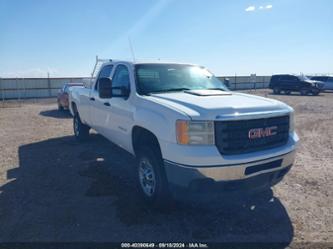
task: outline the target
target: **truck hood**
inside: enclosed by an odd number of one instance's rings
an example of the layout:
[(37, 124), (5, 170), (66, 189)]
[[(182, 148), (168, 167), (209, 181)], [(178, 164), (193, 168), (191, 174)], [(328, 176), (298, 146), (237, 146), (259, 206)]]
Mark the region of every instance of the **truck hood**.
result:
[(305, 80), (303, 81), (311, 84), (314, 85), (316, 83), (320, 83), (320, 81), (312, 80)]
[(324, 85), (324, 83), (320, 81), (314, 80), (305, 80), (305, 82), (309, 83), (314, 86), (319, 86), (319, 87)]
[(176, 110), (184, 113), (193, 119), (202, 120), (213, 120), (218, 119), (224, 116), (243, 114), (266, 113), (284, 111), (288, 112), (291, 108), (281, 102), (275, 100), (243, 93), (231, 92), (226, 92), (218, 90), (209, 90), (208, 93), (204, 90), (202, 95), (199, 91), (194, 91), (174, 92), (153, 94), (149, 97), (153, 101)]

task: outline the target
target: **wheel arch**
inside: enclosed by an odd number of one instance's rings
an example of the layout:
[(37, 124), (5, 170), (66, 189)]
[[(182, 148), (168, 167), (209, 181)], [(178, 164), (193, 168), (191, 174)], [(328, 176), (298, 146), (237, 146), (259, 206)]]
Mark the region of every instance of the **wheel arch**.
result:
[(71, 101), (70, 106), (71, 111), (74, 117), (74, 114), (78, 112), (76, 103), (73, 101)]
[(154, 150), (157, 153), (162, 157), (161, 147), (157, 137), (153, 132), (141, 126), (135, 125), (132, 129), (132, 144), (133, 150), (135, 155), (137, 155), (140, 150), (141, 145), (142, 146), (151, 146)]

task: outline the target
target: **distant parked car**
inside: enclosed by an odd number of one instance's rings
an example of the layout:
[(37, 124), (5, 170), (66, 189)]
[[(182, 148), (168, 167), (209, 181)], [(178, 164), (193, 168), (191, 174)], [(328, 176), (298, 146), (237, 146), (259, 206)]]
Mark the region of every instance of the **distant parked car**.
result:
[(324, 83), (323, 90), (333, 90), (333, 76), (315, 76), (310, 78), (312, 79), (310, 80), (320, 81)]
[(83, 83), (66, 83), (59, 91), (58, 95), (57, 96), (58, 110), (61, 110), (68, 109), (69, 106), (68, 101), (68, 96), (70, 88), (74, 86), (84, 86)]
[(324, 85), (325, 84), (319, 81), (311, 80), (307, 77), (303, 75), (298, 76), (294, 75), (284, 74), (280, 74), (282, 75), (274, 75), (272, 76), (270, 81), (269, 88), (272, 89), (275, 94), (279, 94), (282, 92), (286, 93), (284, 94), (289, 94), (292, 92), (300, 92), (301, 95), (306, 95), (310, 94), (314, 95), (318, 95), (322, 89)]

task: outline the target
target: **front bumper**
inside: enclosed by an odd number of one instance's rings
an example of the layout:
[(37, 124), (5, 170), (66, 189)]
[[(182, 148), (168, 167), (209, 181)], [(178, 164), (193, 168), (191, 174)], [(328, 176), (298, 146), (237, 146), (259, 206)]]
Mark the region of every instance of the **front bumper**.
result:
[(272, 186), (280, 181), (289, 170), (294, 162), (295, 154), (295, 149), (289, 153), (263, 160), (255, 161), (239, 164), (220, 165), (212, 166), (194, 166), (179, 164), (164, 159), (165, 170), (171, 188), (175, 189), (180, 188), (196, 191), (222, 190), (255, 188)]

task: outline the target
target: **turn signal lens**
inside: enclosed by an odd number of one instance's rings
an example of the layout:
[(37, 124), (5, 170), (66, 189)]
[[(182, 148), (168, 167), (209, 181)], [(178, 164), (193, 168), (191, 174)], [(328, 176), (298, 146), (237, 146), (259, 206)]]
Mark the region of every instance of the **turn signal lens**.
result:
[(180, 144), (188, 144), (189, 140), (188, 131), (188, 121), (178, 120), (177, 119), (176, 126), (177, 142)]

